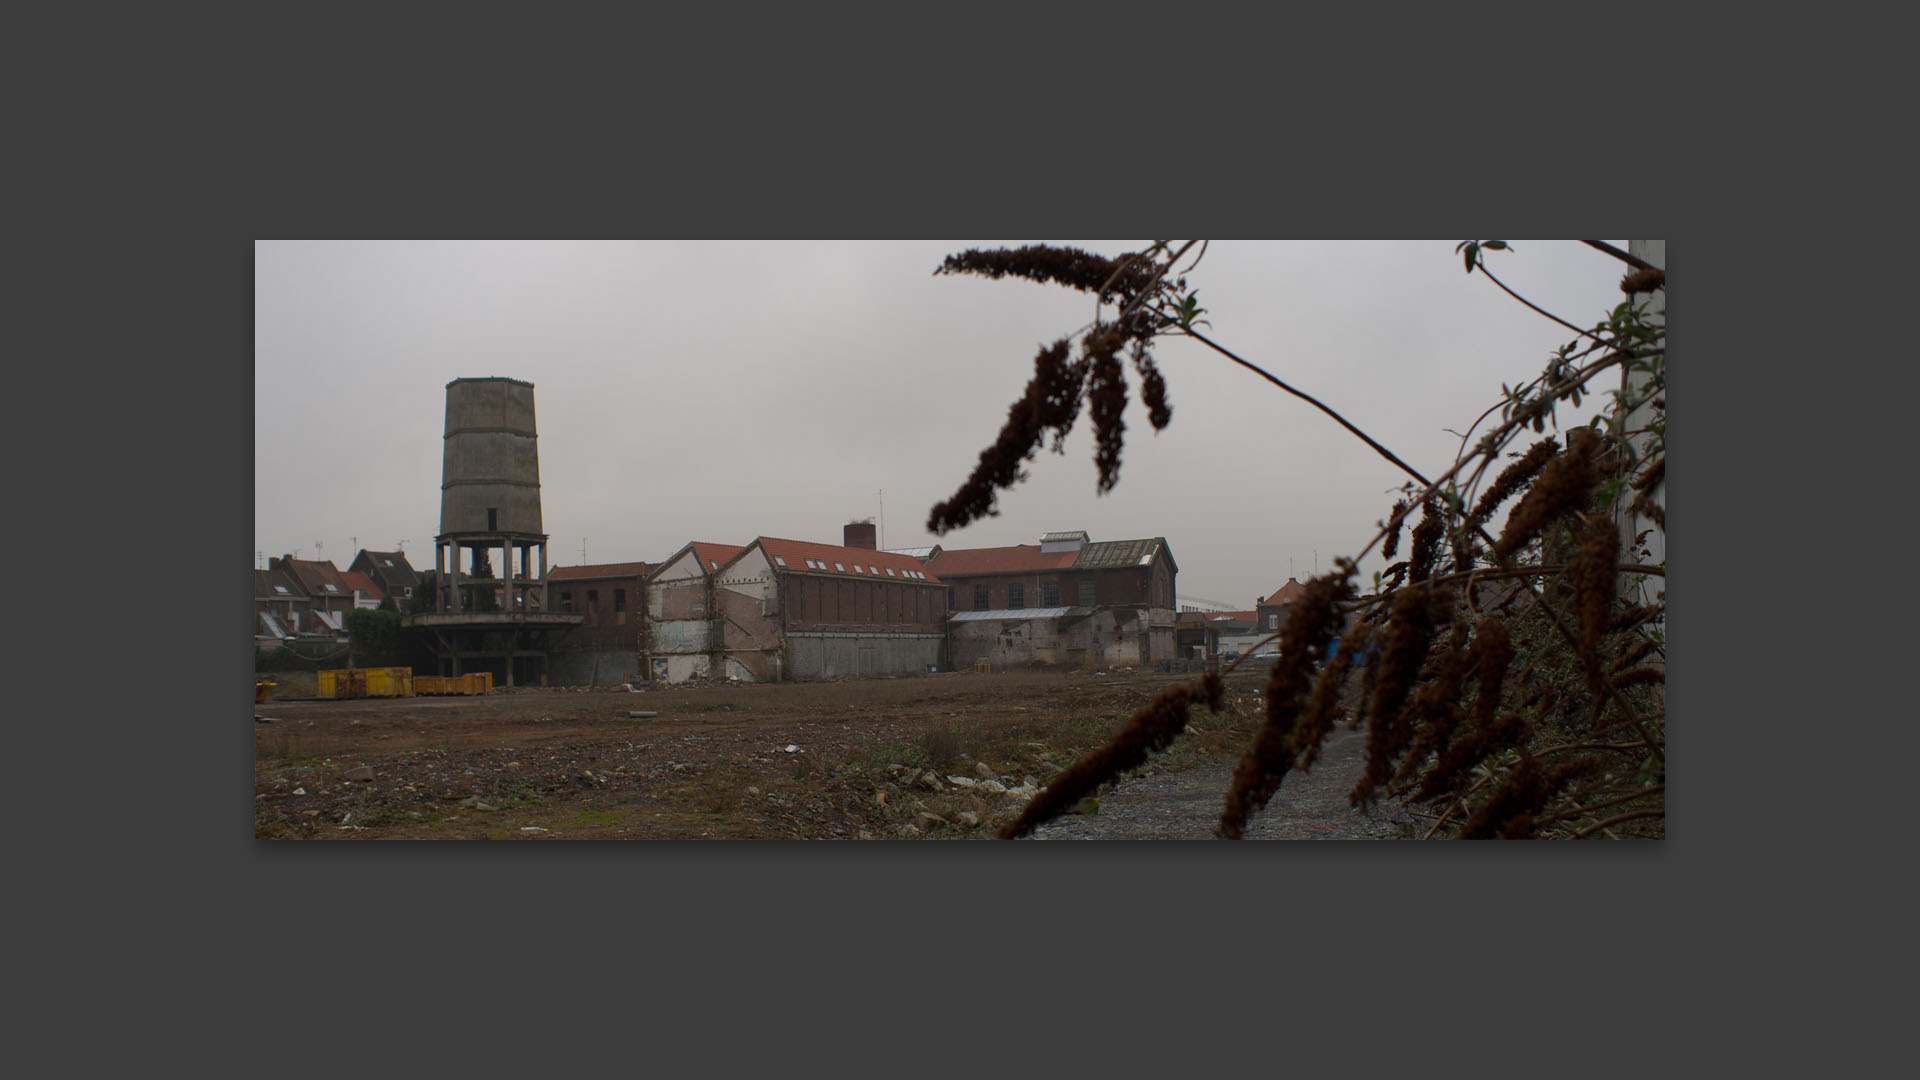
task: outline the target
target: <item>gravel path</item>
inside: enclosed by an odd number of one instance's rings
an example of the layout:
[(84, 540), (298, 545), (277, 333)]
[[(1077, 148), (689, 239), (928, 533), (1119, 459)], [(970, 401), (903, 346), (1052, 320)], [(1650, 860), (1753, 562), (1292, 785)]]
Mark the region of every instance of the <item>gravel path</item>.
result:
[[(1361, 775), (1366, 731), (1338, 729), (1330, 734), (1310, 772), (1290, 771), (1269, 804), (1248, 823), (1247, 839), (1375, 840), (1404, 838), (1412, 819), (1399, 805), (1385, 800), (1364, 811), (1348, 807), (1347, 795)], [(1108, 839), (1212, 839), (1232, 777), (1234, 760), (1221, 759), (1189, 769), (1128, 780), (1101, 794), (1096, 815), (1066, 815), (1039, 827), (1031, 838), (1042, 840)]]

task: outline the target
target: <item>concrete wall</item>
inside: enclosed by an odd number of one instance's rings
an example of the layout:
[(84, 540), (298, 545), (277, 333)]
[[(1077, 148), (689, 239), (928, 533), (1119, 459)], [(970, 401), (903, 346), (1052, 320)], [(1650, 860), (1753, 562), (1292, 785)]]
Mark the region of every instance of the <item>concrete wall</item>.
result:
[(674, 683), (714, 675), (714, 656), (723, 646), (713, 618), (709, 576), (694, 550), (684, 550), (656, 570), (646, 583), (646, 617), (644, 647), (650, 677), (655, 681)]
[(1162, 613), (1157, 609), (1115, 608), (1097, 610), (1087, 617), (969, 620), (950, 622), (949, 631), (954, 668), (965, 669), (983, 661), (998, 666), (1057, 665), (1090, 668), (1137, 667), (1177, 656), (1170, 611), (1165, 626), (1156, 626)]
[(548, 655), (548, 681), (550, 685), (599, 686), (614, 686), (638, 680), (640, 676), (640, 656), (634, 649), (577, 649), (567, 651), (555, 650)]
[[(488, 379), (456, 379), (448, 384), (443, 455), (443, 489), (440, 534), (506, 533), (542, 534), (533, 385), (519, 380), (492, 378)], [(487, 508), (496, 510), (493, 524), (488, 524)]]
[(942, 665), (944, 638), (938, 635), (821, 634), (795, 633), (787, 636), (788, 676), (796, 678), (859, 677), (924, 673), (931, 667), (938, 668)]

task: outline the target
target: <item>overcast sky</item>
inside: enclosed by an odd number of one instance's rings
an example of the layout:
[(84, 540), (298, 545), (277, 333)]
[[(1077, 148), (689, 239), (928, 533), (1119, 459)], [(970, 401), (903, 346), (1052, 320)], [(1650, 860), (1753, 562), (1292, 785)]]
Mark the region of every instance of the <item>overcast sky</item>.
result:
[[(744, 545), (758, 534), (839, 544), (846, 522), (878, 517), (885, 548), (1033, 544), (1044, 531), (1085, 529), (1095, 541), (1166, 536), (1179, 567), (1180, 596), (1237, 608), (1366, 544), (1405, 476), (1319, 412), (1194, 342), (1163, 338), (1156, 349), (1175, 414), (1168, 430), (1154, 434), (1134, 390), (1118, 488), (1097, 497), (1090, 425), (1083, 412), (1063, 456), (1042, 452), (1028, 481), (1001, 495), (999, 515), (938, 538), (924, 528), (932, 505), (953, 495), (1025, 386), (1036, 349), (1090, 322), (1092, 297), (1032, 282), (931, 275), (947, 254), (1032, 240), (821, 242), (257, 242), (255, 333), (255, 546), (259, 556), (325, 557), (344, 570), (358, 548), (405, 549), (416, 568), (431, 568), (438, 522), (446, 382), (501, 375), (534, 383), (548, 565), (662, 560), (692, 539)], [(1453, 241), (1214, 241), (1191, 275), (1216, 341), (1325, 402), (1430, 477), (1451, 466), (1463, 432), (1508, 384), (1532, 379), (1570, 334), (1464, 270)], [(1519, 241), (1487, 261), (1516, 292), (1583, 327), (1619, 302), (1622, 264), (1576, 241)], [(1051, 241), (1113, 256), (1145, 247), (1146, 241)], [(1563, 429), (1592, 415), (1592, 403), (1559, 416)]]

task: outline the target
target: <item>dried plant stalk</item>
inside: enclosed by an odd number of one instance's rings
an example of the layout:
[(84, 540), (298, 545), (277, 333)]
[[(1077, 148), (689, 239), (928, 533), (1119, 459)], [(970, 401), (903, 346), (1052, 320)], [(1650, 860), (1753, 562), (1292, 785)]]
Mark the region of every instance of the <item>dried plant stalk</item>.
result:
[(1354, 564), (1342, 557), (1331, 573), (1310, 579), (1300, 596), (1291, 603), (1279, 640), (1279, 657), (1269, 671), (1265, 720), (1238, 763), (1215, 834), (1222, 839), (1241, 839), (1250, 816), (1263, 808), (1280, 785), (1294, 758), (1293, 730), (1303, 699), (1312, 685), (1312, 661), (1324, 653), (1339, 619), (1335, 605), (1351, 597)]
[(1568, 448), (1546, 463), (1529, 491), (1512, 512), (1493, 549), (1495, 559), (1504, 561), (1540, 534), (1543, 529), (1562, 516), (1587, 504), (1600, 477), (1592, 457), (1601, 445), (1600, 437), (1588, 428), (1574, 428), (1568, 435)]
[(1012, 840), (1031, 833), (1037, 826), (1060, 815), (1104, 783), (1145, 762), (1150, 754), (1162, 751), (1185, 729), (1193, 703), (1204, 703), (1216, 714), (1224, 707), (1224, 683), (1217, 672), (1209, 672), (1198, 681), (1164, 688), (1145, 706), (1135, 712), (1109, 742), (1086, 755), (1056, 777), (1029, 802), (1018, 817), (1001, 828), (999, 837)]

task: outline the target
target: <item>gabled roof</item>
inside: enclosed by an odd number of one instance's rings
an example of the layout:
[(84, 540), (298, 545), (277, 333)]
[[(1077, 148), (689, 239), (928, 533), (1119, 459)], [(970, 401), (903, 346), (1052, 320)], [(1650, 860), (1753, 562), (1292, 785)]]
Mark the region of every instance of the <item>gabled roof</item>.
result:
[(1177, 573), (1168, 545), (1163, 536), (1154, 538), (1118, 541), (1090, 542), (1081, 548), (1073, 564), (1074, 569), (1097, 569), (1145, 565), (1164, 557), (1172, 569)]
[(273, 600), (304, 600), (308, 598), (304, 587), (295, 576), (283, 568), (253, 570), (255, 598)]
[(342, 573), (342, 577), (350, 588), (358, 591), (376, 601), (383, 599), (384, 595), (365, 574), (358, 571), (349, 570)]
[(1290, 577), (1287, 583), (1265, 599), (1263, 603), (1270, 605), (1289, 603), (1305, 593), (1305, 587)]
[(793, 573), (823, 573), (839, 577), (917, 582), (940, 583), (930, 565), (924, 566), (913, 556), (891, 552), (761, 536), (747, 547), (759, 546), (775, 564), (775, 570)]
[(651, 564), (643, 562), (624, 562), (609, 564), (591, 564), (568, 567), (549, 567), (546, 580), (625, 578), (645, 576), (652, 568)]
[(735, 556), (745, 549), (745, 545), (731, 545), (697, 541), (689, 544), (697, 559), (703, 573), (710, 573), (729, 562)]
[(363, 569), (371, 576), (378, 576), (393, 586), (416, 586), (420, 584), (420, 576), (407, 560), (404, 551), (394, 551), (390, 552), (361, 549), (350, 565), (350, 569)]
[(351, 598), (351, 588), (331, 561), (318, 561), (287, 558), (281, 560), (281, 565), (287, 568), (309, 595), (315, 597), (337, 596)]
[(1042, 552), (1037, 544), (1002, 547), (942, 550), (926, 565), (930, 571), (947, 578), (976, 575), (1042, 572), (1066, 569), (1074, 564), (1077, 555), (1074, 551)]

